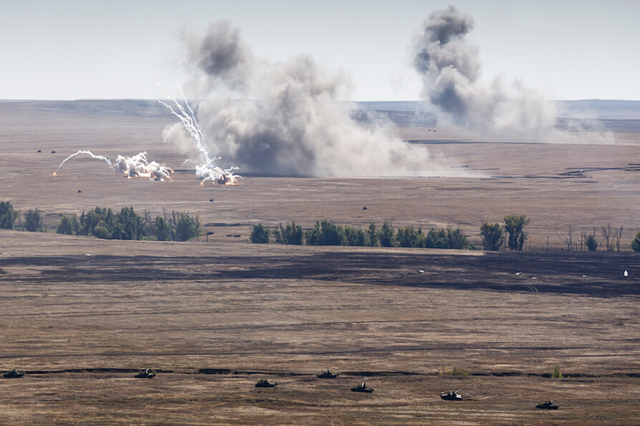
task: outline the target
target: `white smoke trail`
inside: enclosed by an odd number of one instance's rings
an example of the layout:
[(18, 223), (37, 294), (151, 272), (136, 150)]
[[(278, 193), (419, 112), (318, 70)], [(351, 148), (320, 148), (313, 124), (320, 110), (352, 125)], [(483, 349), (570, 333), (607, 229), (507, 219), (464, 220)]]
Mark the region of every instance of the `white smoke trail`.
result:
[[(123, 173), (128, 177), (147, 177), (151, 180), (156, 181), (163, 181), (166, 179), (171, 180), (170, 174), (174, 171), (168, 167), (161, 165), (154, 161), (149, 163), (146, 157), (147, 152), (142, 152), (134, 156), (128, 157), (118, 155), (115, 161), (117, 171)], [(106, 157), (93, 154), (91, 151), (81, 150), (69, 156), (61, 163), (53, 174), (55, 176), (63, 165), (70, 159), (78, 155), (83, 154), (89, 155), (94, 159), (98, 159), (104, 161), (114, 170), (114, 167), (111, 160)]]
[[(158, 83), (159, 86), (166, 92), (168, 97), (175, 103), (178, 112), (165, 102), (158, 101), (169, 109), (172, 114), (179, 118), (181, 123), (191, 136), (196, 148), (199, 153), (199, 159), (197, 163), (190, 160), (187, 160), (195, 164), (196, 176), (200, 179), (202, 184), (209, 180), (214, 183), (234, 185), (241, 176), (234, 174), (234, 170), (238, 170), (238, 167), (232, 167), (223, 169), (213, 164), (222, 157), (211, 157), (210, 152), (203, 139), (203, 134), (196, 119), (195, 114), (191, 108), (182, 90), (178, 87), (188, 111), (174, 98), (168, 90)], [(176, 127), (174, 125), (167, 135), (165, 135), (165, 140)]]
[(72, 154), (64, 160), (61, 163), (53, 174), (55, 176), (59, 170), (67, 161), (76, 156), (82, 154), (90, 155), (93, 159), (97, 159), (105, 161), (109, 166), (109, 167), (114, 168), (111, 162), (112, 161), (107, 158), (103, 156), (95, 155), (90, 151), (81, 150), (77, 152), (73, 154)]

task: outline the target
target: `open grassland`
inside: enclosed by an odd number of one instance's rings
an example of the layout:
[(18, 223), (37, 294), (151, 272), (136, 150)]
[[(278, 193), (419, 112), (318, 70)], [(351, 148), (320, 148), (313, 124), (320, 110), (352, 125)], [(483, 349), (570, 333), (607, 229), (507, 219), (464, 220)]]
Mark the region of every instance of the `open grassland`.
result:
[[(457, 178), (365, 179), (297, 179), (248, 176), (238, 187), (200, 186), (190, 171), (178, 171), (171, 183), (122, 178), (100, 162), (77, 158), (56, 177), (50, 176), (62, 159), (81, 148), (110, 156), (148, 151), (149, 157), (179, 170), (183, 156), (158, 136), (167, 119), (141, 104), (127, 104), (129, 109), (76, 110), (0, 103), (0, 146), (6, 154), (0, 158), (0, 198), (20, 209), (40, 208), (51, 230), (63, 212), (80, 212), (95, 207), (132, 207), (160, 214), (163, 208), (199, 214), (210, 236), (193, 242), (109, 241), (44, 233), (0, 231), (0, 369), (21, 368), (27, 373), (22, 379), (0, 379), (0, 425), (216, 424), (480, 424), (599, 425), (640, 423), (640, 265), (628, 246), (639, 225), (638, 184), (637, 133), (620, 131), (625, 143), (560, 144), (471, 140), (439, 128), (437, 138), (418, 129), (402, 129), (445, 165), (466, 172)], [(510, 212), (530, 216), (531, 250), (519, 254), (409, 249), (259, 245), (247, 243), (249, 226), (259, 222), (269, 226), (293, 220), (307, 227), (320, 218), (362, 227), (388, 220), (396, 226), (461, 226), (474, 239), (483, 220), (498, 222)], [(547, 239), (558, 250), (569, 225), (585, 231), (608, 224), (624, 227), (623, 253), (546, 251)], [(463, 402), (441, 401), (439, 391), (461, 389)], [(314, 374), (328, 367), (341, 374), (336, 380), (318, 380)], [(363, 381), (376, 389), (372, 394), (354, 394), (349, 388)], [(158, 374), (154, 379), (133, 379), (136, 370), (152, 367)], [(535, 410), (535, 403), (551, 399), (561, 407), (556, 411)], [(275, 389), (256, 389), (253, 384), (261, 377), (279, 382)], [(468, 376), (439, 375), (444, 363), (446, 372), (457, 366), (470, 372)], [(557, 380), (548, 377), (557, 363), (566, 377)]]

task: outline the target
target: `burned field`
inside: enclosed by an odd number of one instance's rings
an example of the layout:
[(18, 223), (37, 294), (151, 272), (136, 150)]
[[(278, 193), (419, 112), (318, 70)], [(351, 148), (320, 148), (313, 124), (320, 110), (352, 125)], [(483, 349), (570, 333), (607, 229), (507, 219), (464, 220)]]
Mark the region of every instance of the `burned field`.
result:
[[(640, 380), (638, 299), (640, 291), (638, 256), (627, 248), (638, 227), (638, 173), (628, 163), (637, 163), (637, 133), (621, 133), (622, 145), (470, 142), (441, 128), (431, 140), (417, 129), (404, 129), (407, 139), (423, 140), (433, 156), (445, 155), (452, 167), (483, 174), (479, 177), (388, 179), (296, 179), (249, 176), (235, 187), (203, 186), (186, 170), (175, 174), (172, 182), (124, 179), (107, 168), (95, 170), (83, 161), (53, 179), (51, 175), (63, 157), (85, 147), (110, 155), (130, 147), (134, 155), (155, 140), (154, 157), (180, 171), (173, 150), (155, 139), (166, 119), (137, 109), (122, 113), (54, 111), (39, 106), (5, 107), (0, 143), (7, 155), (0, 159), (1, 196), (23, 212), (33, 207), (43, 211), (48, 233), (0, 231), (0, 369), (25, 371), (23, 378), (0, 380), (0, 424), (428, 424), (638, 424), (640, 420)], [(521, 253), (370, 248), (261, 245), (248, 243), (249, 226), (258, 222), (270, 226), (293, 220), (307, 228), (321, 218), (360, 227), (389, 220), (396, 226), (460, 226), (474, 239), (483, 220), (497, 222), (512, 212), (532, 218), (530, 250)], [(199, 213), (210, 238), (192, 242), (116, 241), (58, 235), (51, 231), (63, 212), (80, 212), (97, 206), (118, 208), (127, 206), (159, 213), (163, 208)], [(559, 251), (569, 224), (585, 231), (608, 224), (625, 227), (622, 253)], [(464, 401), (441, 401), (439, 392), (459, 389)], [(350, 392), (350, 388), (364, 381), (375, 390), (370, 394)], [(149, 367), (158, 375), (152, 379), (135, 379), (134, 374)], [(553, 399), (559, 410), (536, 410), (536, 404)], [(340, 376), (324, 381), (314, 375), (329, 368)], [(255, 388), (257, 379), (276, 380), (276, 388)], [(550, 378), (555, 364), (565, 377)], [(469, 375), (439, 374), (458, 368)]]

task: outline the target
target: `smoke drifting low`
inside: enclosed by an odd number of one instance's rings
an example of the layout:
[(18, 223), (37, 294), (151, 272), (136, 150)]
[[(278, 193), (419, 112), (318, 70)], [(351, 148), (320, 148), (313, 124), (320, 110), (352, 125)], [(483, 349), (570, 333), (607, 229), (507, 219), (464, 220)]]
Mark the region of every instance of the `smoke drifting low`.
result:
[(58, 172), (67, 161), (79, 155), (88, 155), (93, 159), (104, 161), (109, 167), (123, 174), (128, 178), (139, 177), (147, 177), (153, 181), (163, 181), (166, 179), (171, 180), (170, 174), (173, 173), (173, 170), (154, 161), (149, 162), (146, 157), (147, 153), (143, 152), (128, 158), (119, 154), (113, 162), (109, 158), (94, 154), (90, 151), (85, 150), (81, 150), (65, 158), (53, 174), (57, 175)]
[(473, 17), (461, 13), (451, 5), (447, 10), (434, 11), (424, 23), (422, 32), (415, 44), (414, 66), (423, 79), (424, 87), (423, 96), (442, 113), (457, 125), (472, 129), (494, 133), (511, 132), (543, 132), (554, 127), (555, 106), (533, 89), (527, 88), (520, 82), (507, 83), (500, 78), (495, 78), (488, 84), (481, 81), (481, 64), (478, 47), (467, 43), (465, 36), (474, 29)]
[[(309, 56), (301, 55), (287, 61), (272, 62), (255, 56), (241, 38), (239, 29), (223, 21), (211, 24), (204, 34), (187, 34), (183, 36), (188, 52), (186, 66), (193, 76), (189, 86), (201, 100), (197, 113), (206, 144), (227, 163), (238, 166), (245, 172), (271, 176), (313, 176), (317, 177), (378, 176), (428, 174), (441, 167), (431, 160), (426, 149), (406, 144), (397, 135), (394, 127), (388, 122), (373, 120), (365, 126), (354, 121), (350, 116), (353, 106), (338, 99), (349, 91), (349, 80), (341, 73), (324, 70)], [(174, 143), (180, 143), (181, 135), (177, 133), (170, 138)]]

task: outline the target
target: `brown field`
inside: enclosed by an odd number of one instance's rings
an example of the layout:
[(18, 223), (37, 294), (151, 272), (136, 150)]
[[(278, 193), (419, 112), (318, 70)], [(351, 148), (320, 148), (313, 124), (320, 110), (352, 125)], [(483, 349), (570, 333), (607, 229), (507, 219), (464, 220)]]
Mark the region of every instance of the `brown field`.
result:
[[(83, 158), (70, 161), (55, 179), (51, 174), (64, 158), (81, 148), (112, 157), (147, 150), (149, 157), (178, 169), (184, 155), (161, 143), (160, 131), (170, 120), (163, 111), (144, 102), (0, 103), (0, 197), (22, 211), (37, 207), (44, 212), (48, 233), (0, 231), (0, 371), (19, 367), (27, 373), (22, 379), (0, 379), (0, 425), (217, 424), (399, 424), (557, 424), (561, 425), (640, 424), (640, 265), (629, 245), (639, 226), (638, 120), (609, 120), (604, 126), (614, 132), (616, 142), (584, 136), (584, 144), (487, 140), (440, 127), (436, 136), (418, 128), (401, 128), (404, 138), (419, 141), (446, 166), (474, 173), (476, 178), (300, 179), (247, 176), (237, 187), (201, 186), (189, 171), (178, 171), (171, 183), (122, 178), (100, 162)], [(293, 219), (307, 228), (320, 218), (362, 227), (387, 220), (401, 225), (461, 227), (479, 243), (478, 228), (483, 221), (499, 222), (509, 212), (531, 217), (529, 250), (521, 253), (454, 252), (437, 250), (257, 245), (248, 243), (249, 226), (259, 222), (270, 226)], [(57, 235), (52, 230), (63, 212), (80, 212), (96, 206), (119, 208), (125, 205), (159, 214), (163, 208), (198, 213), (212, 235), (194, 242), (110, 241)], [(620, 253), (559, 251), (570, 225), (580, 232), (607, 225), (624, 229)], [(439, 391), (461, 388), (465, 402), (440, 401)], [(335, 380), (317, 380), (314, 375), (327, 367), (342, 374)], [(364, 380), (376, 390), (371, 394), (351, 393), (350, 387)], [(438, 375), (443, 363), (447, 371), (455, 366), (470, 371), (470, 376)], [(261, 377), (278, 381), (277, 389), (258, 389), (252, 385)], [(159, 372), (152, 381), (132, 378), (141, 367)], [(535, 410), (535, 403), (551, 399), (561, 407), (556, 411)], [(552, 380), (549, 375), (557, 363), (566, 377)]]

